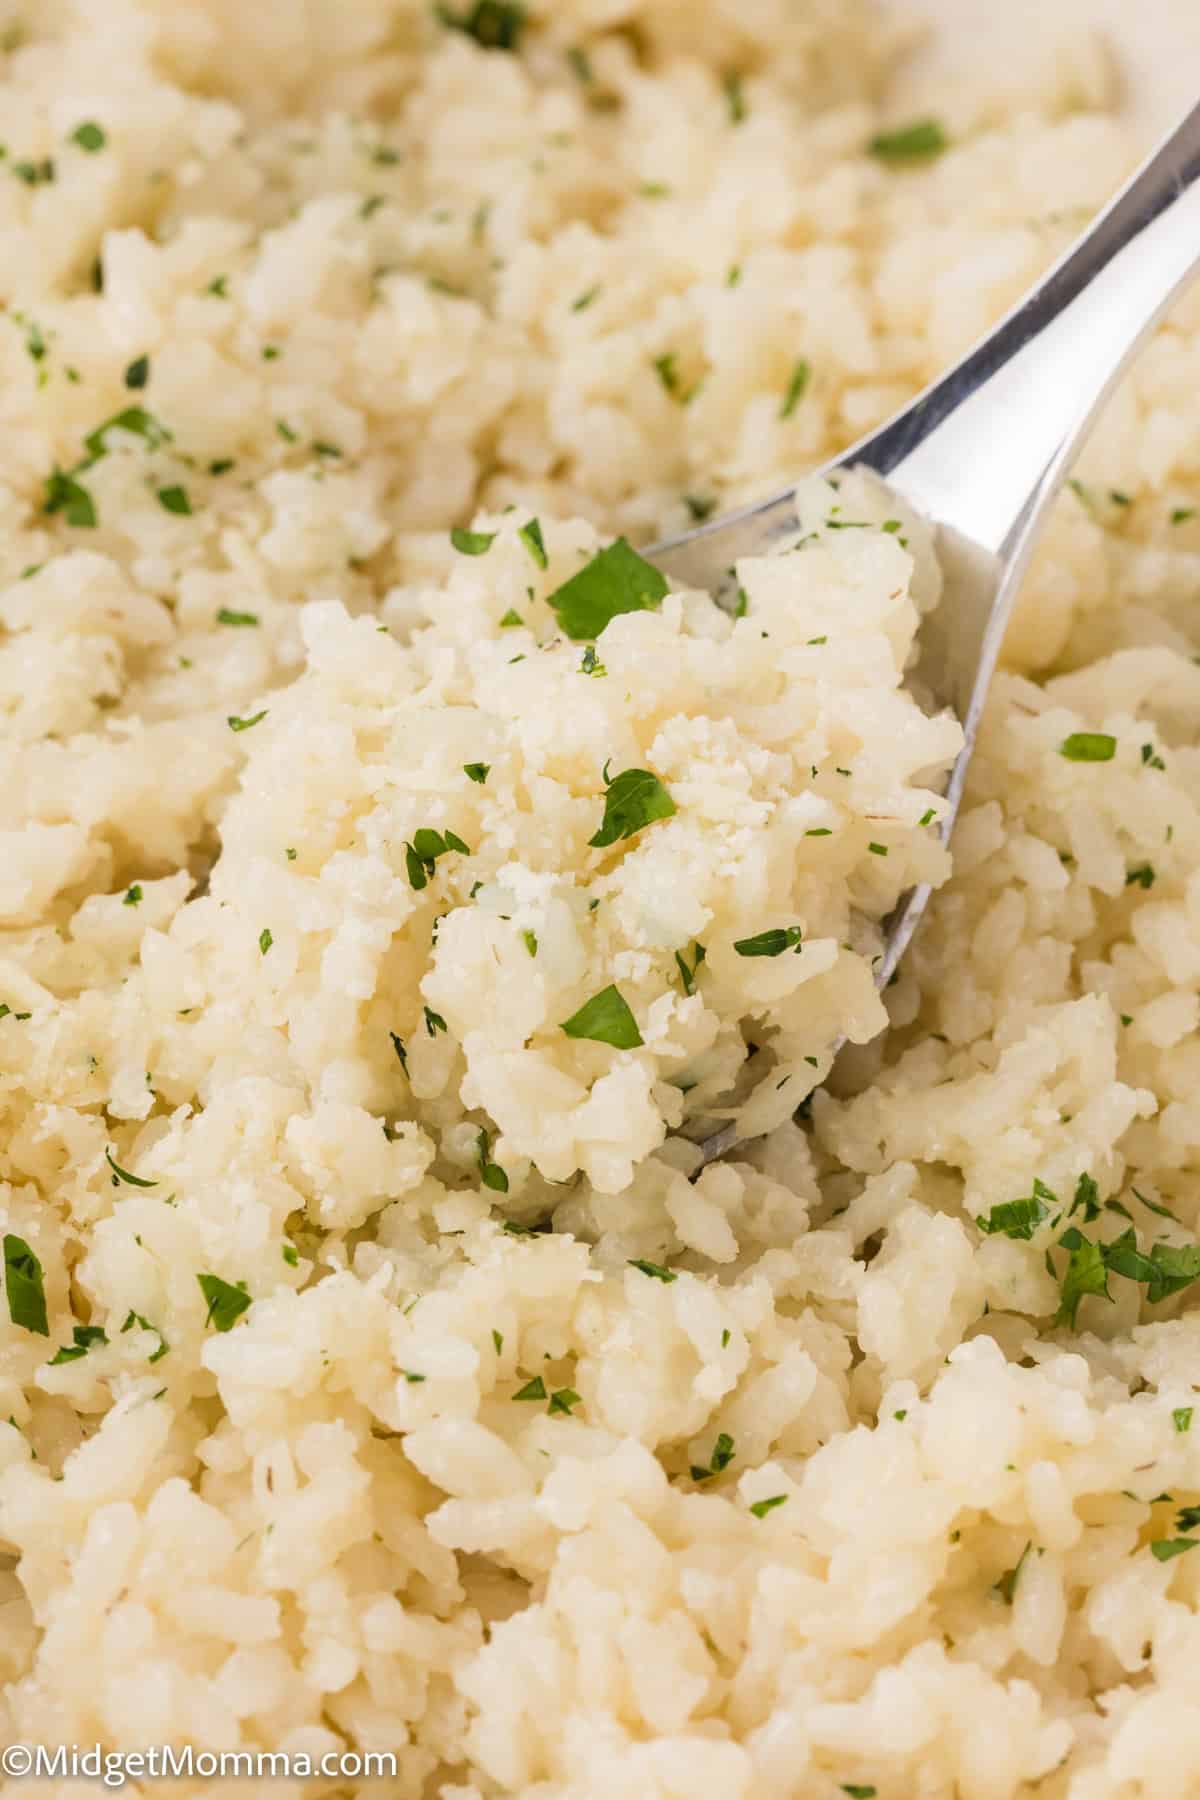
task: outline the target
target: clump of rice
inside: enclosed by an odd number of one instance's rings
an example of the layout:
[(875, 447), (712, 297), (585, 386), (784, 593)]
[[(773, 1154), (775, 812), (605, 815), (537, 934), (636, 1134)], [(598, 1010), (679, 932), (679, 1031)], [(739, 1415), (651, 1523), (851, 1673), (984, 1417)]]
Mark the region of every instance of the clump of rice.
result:
[[(469, 7), (104, 3), (17, 9), (4, 41), (0, 235), (0, 1146), (0, 1734), (5, 1741), (395, 1752), (400, 1795), (705, 1796), (1186, 1796), (1200, 1784), (1191, 1690), (1200, 1577), (1195, 1049), (1200, 1010), (1195, 589), (1200, 570), (1199, 306), (1183, 307), (1121, 390), (1053, 521), (1014, 624), (949, 867), (935, 828), (958, 727), (919, 712), (901, 679), (938, 578), (922, 528), (857, 483), (805, 484), (798, 546), (737, 570), (738, 604), (659, 590), (627, 549), (796, 477), (898, 406), (1019, 294), (1130, 163), (1097, 44), (1065, 52), (1020, 114), (962, 94), (912, 142), (885, 108), (890, 39), (868, 4)], [(946, 882), (896, 984), (875, 995), (881, 920), (912, 881)], [(697, 1176), (693, 1135), (732, 1115), (761, 1141)], [(840, 1034), (858, 1061), (822, 1088)]]

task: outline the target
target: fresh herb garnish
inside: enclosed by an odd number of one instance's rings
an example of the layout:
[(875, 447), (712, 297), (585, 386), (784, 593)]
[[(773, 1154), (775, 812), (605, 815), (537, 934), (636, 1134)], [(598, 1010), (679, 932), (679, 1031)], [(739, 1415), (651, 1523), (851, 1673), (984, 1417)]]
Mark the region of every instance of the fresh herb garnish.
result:
[(192, 509), (188, 493), (181, 485), (171, 485), (158, 490), (157, 497), (164, 510), (178, 516), (191, 516)]
[(540, 1401), (547, 1398), (547, 1391), (542, 1377), (538, 1375), (529, 1380), (522, 1388), (512, 1395), (512, 1401)]
[(216, 617), (218, 624), (226, 626), (239, 627), (257, 627), (260, 623), (259, 615), (252, 612), (235, 610), (222, 606), (218, 611)]
[(1054, 1202), (1054, 1195), (1039, 1182), (1035, 1182), (1033, 1193), (1028, 1197), (992, 1206), (988, 1215), (976, 1215), (975, 1223), (987, 1235), (1004, 1235), (1016, 1241), (1030, 1241), (1036, 1229), (1049, 1214), (1051, 1209), (1045, 1204), (1046, 1198)]
[(785, 1504), (789, 1496), (781, 1494), (766, 1498), (751, 1504), (749, 1510), (756, 1518), (761, 1519), (768, 1513), (776, 1508)]
[(3, 1240), (5, 1286), (10, 1318), (14, 1326), (47, 1338), (49, 1333), (42, 1264), (25, 1240), (13, 1234), (6, 1233)]
[(942, 125), (935, 119), (929, 118), (913, 122), (907, 126), (875, 135), (867, 146), (869, 153), (885, 163), (899, 165), (923, 162), (938, 156), (949, 148), (949, 139)]
[(406, 870), (410, 884), (417, 891), (423, 890), (435, 873), (436, 861), (441, 857), (452, 852), (470, 856), (471, 852), (465, 842), (450, 830), (444, 833), (428, 828), (419, 828), (411, 841), (405, 843)]
[(619, 1049), (632, 1049), (644, 1044), (633, 1013), (615, 985), (609, 985), (591, 998), (560, 1027), (568, 1037), (604, 1043)]
[(109, 434), (115, 431), (141, 437), (149, 449), (157, 449), (172, 440), (172, 434), (152, 415), (140, 406), (131, 406), (122, 410), (95, 428), (84, 439), (84, 446), (91, 464), (110, 453)]
[(737, 125), (743, 122), (747, 116), (747, 111), (740, 73), (730, 72), (724, 78), (722, 83), (732, 125)]
[(263, 928), (259, 935), (258, 942), (260, 954), (266, 955), (273, 945), (273, 936), (270, 928)]
[(140, 884), (133, 884), (129, 888), (123, 898), (122, 904), (129, 907), (136, 907), (143, 898), (143, 890)]
[(779, 411), (779, 419), (785, 420), (791, 417), (808, 389), (811, 377), (811, 366), (807, 359), (801, 358), (794, 364)]
[(48, 516), (62, 510), (68, 525), (77, 528), (95, 528), (98, 520), (95, 504), (89, 491), (71, 475), (56, 466), (46, 481), (42, 508)]
[(107, 142), (106, 132), (96, 123), (89, 120), (80, 124), (71, 134), (71, 141), (87, 153), (95, 153), (103, 149)]
[(476, 0), (476, 4), (463, 14), (455, 14), (446, 5), (438, 4), (434, 9), (437, 17), (443, 25), (472, 37), (482, 48), (490, 50), (516, 51), (526, 22), (526, 7), (511, 0)]
[(665, 576), (635, 552), (623, 537), (602, 550), (574, 576), (547, 597), (565, 635), (577, 641), (596, 639), (615, 616), (630, 612), (656, 609), (669, 589)]
[(232, 1286), (214, 1274), (202, 1273), (196, 1277), (208, 1306), (205, 1322), (206, 1329), (210, 1324), (219, 1333), (229, 1332), (240, 1316), (252, 1305), (252, 1300), (243, 1283)]
[(521, 626), (524, 622), (515, 609), (509, 608), (499, 622), (501, 629)]
[(1158, 1562), (1167, 1562), (1185, 1553), (1200, 1544), (1200, 1538), (1181, 1537), (1173, 1539), (1163, 1539), (1151, 1541), (1149, 1546), (1152, 1555)]
[(601, 826), (589, 840), (589, 846), (600, 848), (630, 838), (652, 823), (674, 816), (677, 809), (667, 789), (653, 773), (640, 769), (628, 769), (618, 775), (606, 784), (604, 814)]
[(140, 390), (145, 388), (148, 384), (150, 372), (150, 360), (148, 355), (142, 355), (129, 364), (126, 369), (124, 379), (126, 387), (132, 390)]
[(236, 732), (241, 732), (249, 729), (256, 725), (267, 716), (268, 709), (264, 708), (257, 713), (248, 717), (240, 717), (233, 715), (227, 716), (227, 723), (230, 729)]
[(799, 954), (802, 947), (802, 930), (798, 925), (784, 928), (772, 928), (749, 938), (734, 941), (733, 948), (738, 955), (745, 957), (776, 957), (790, 949)]
[(463, 770), (471, 781), (481, 785), (486, 783), (491, 765), (480, 762), (474, 762), (463, 765)]
[(122, 1335), (135, 1327), (151, 1332), (159, 1338), (159, 1348), (148, 1357), (149, 1364), (156, 1363), (164, 1358), (169, 1352), (170, 1347), (159, 1328), (150, 1323), (142, 1314), (130, 1310), (121, 1328)]
[(408, 1072), (408, 1059), (405, 1045), (402, 1039), (394, 1032), (389, 1031), (389, 1036), (396, 1055), (406, 1076)]
[(68, 1346), (62, 1346), (50, 1360), (49, 1366), (58, 1366), (79, 1360), (86, 1356), (89, 1350), (96, 1345), (108, 1345), (109, 1339), (102, 1328), (90, 1326), (75, 1326), (72, 1331), (73, 1343)]
[(1175, 1431), (1179, 1434), (1186, 1434), (1190, 1429), (1194, 1411), (1194, 1407), (1173, 1408), (1172, 1419)]
[(684, 955), (679, 951), (674, 952), (674, 960), (679, 971), (684, 994), (690, 996), (695, 993), (699, 968), (706, 959), (705, 947), (695, 941), (692, 945), (692, 963), (690, 968)]
[(1145, 891), (1153, 886), (1156, 878), (1156, 872), (1150, 864), (1144, 864), (1128, 871), (1125, 880), (1125, 886), (1138, 885)]
[(478, 1163), (481, 1179), (484, 1186), (493, 1191), (504, 1193), (509, 1192), (509, 1182), (506, 1172), (490, 1159), (490, 1140), (486, 1130), (480, 1130), (476, 1141)]
[(1004, 1572), (994, 1585), (995, 1589), (1006, 1605), (1012, 1606), (1016, 1590), (1023, 1568), (1032, 1548), (1031, 1542), (1027, 1542), (1016, 1564), (1010, 1569)]
[(536, 957), (538, 950), (538, 939), (536, 933), (527, 929), (521, 932), (523, 942), (530, 957)]
[(548, 566), (548, 557), (545, 548), (539, 520), (534, 518), (518, 529), (518, 536), (538, 568), (544, 571)]
[(450, 533), (450, 540), (453, 548), (461, 554), (473, 557), (481, 556), (489, 550), (497, 534), (475, 532), (454, 526)]
[(677, 1280), (677, 1273), (663, 1266), (648, 1260), (640, 1259), (629, 1259), (629, 1265), (649, 1277), (669, 1285)]
[(105, 1157), (111, 1171), (111, 1183), (113, 1187), (124, 1184), (143, 1189), (150, 1189), (159, 1185), (158, 1181), (137, 1177), (116, 1163), (110, 1151), (106, 1146)]
[(447, 1023), (442, 1016), (427, 1005), (423, 1005), (423, 1015), (427, 1033), (430, 1038), (434, 1038), (440, 1032), (444, 1034), (448, 1032)]
[(594, 678), (602, 678), (608, 675), (607, 666), (599, 659), (594, 644), (587, 643), (582, 654), (579, 673)]
[(1059, 754), (1068, 760), (1097, 763), (1111, 761), (1115, 755), (1117, 742), (1116, 738), (1109, 734), (1089, 732), (1071, 733), (1059, 747)]
[(574, 1406), (581, 1404), (581, 1396), (574, 1390), (570, 1388), (565, 1388), (551, 1392), (549, 1397), (548, 1414), (560, 1413), (566, 1416), (570, 1416)]

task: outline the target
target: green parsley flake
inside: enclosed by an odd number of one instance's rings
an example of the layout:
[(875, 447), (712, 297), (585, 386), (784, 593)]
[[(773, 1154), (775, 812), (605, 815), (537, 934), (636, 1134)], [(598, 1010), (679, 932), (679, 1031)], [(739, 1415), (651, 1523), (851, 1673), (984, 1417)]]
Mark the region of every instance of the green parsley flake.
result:
[(571, 1416), (573, 1407), (581, 1404), (581, 1396), (574, 1390), (568, 1387), (552, 1392), (549, 1397), (548, 1414), (560, 1413), (566, 1416)]
[(698, 970), (706, 958), (705, 948), (695, 941), (691, 947), (693, 960), (690, 968), (684, 955), (679, 951), (674, 952), (674, 960), (679, 971), (684, 994), (690, 997), (696, 990)]
[(72, 1333), (73, 1341), (71, 1345), (61, 1347), (51, 1359), (49, 1366), (57, 1366), (79, 1360), (86, 1356), (92, 1347), (108, 1345), (109, 1339), (102, 1328), (90, 1326), (74, 1326)]
[(502, 1333), (493, 1327), (491, 1334), (493, 1345), (497, 1356), (502, 1355), (504, 1341)]
[(405, 843), (406, 870), (410, 884), (417, 891), (422, 891), (435, 873), (437, 859), (452, 852), (469, 856), (471, 852), (466, 843), (452, 831), (440, 832), (430, 828), (420, 828), (414, 834), (412, 841)]
[(139, 406), (129, 406), (94, 428), (84, 439), (84, 447), (91, 462), (96, 462), (110, 452), (109, 434), (115, 432), (141, 437), (149, 449), (154, 450), (172, 441), (172, 434), (155, 417)]
[(761, 1519), (771, 1511), (785, 1504), (789, 1496), (782, 1494), (766, 1498), (751, 1504), (749, 1510), (756, 1518)]
[(561, 1024), (561, 1028), (568, 1037), (604, 1043), (618, 1049), (632, 1049), (644, 1044), (633, 1013), (615, 985), (610, 985), (591, 997), (575, 1014)]
[(713, 496), (703, 495), (685, 494), (682, 498), (689, 513), (694, 522), (701, 523), (710, 517), (716, 507), (717, 501)]
[(1170, 517), (1170, 525), (1177, 526), (1186, 523), (1196, 517), (1196, 509), (1192, 507), (1179, 507), (1172, 510)]
[(601, 292), (600, 286), (595, 286), (580, 294), (572, 303), (571, 310), (577, 313), (587, 309), (595, 300)]
[(536, 933), (531, 930), (522, 930), (521, 936), (530, 957), (536, 957), (538, 950), (538, 939)]
[(994, 1585), (995, 1591), (999, 1594), (1006, 1605), (1011, 1606), (1023, 1568), (1032, 1548), (1031, 1542), (1027, 1542), (1016, 1564), (1010, 1569), (1004, 1572)]
[(548, 558), (539, 521), (534, 517), (518, 530), (518, 537), (539, 569), (544, 571), (548, 566)]
[(208, 1305), (205, 1323), (206, 1328), (210, 1325), (220, 1333), (228, 1332), (245, 1311), (251, 1306), (252, 1300), (243, 1282), (232, 1286), (217, 1276), (209, 1273), (199, 1273), (196, 1278)]
[(38, 1258), (25, 1240), (13, 1234), (5, 1234), (3, 1241), (5, 1287), (10, 1319), (14, 1326), (40, 1336), (49, 1337), (49, 1331), (42, 1266)]
[(158, 1181), (137, 1177), (116, 1163), (110, 1150), (106, 1146), (105, 1157), (111, 1172), (111, 1183), (114, 1188), (121, 1184), (125, 1184), (142, 1189), (152, 1189), (159, 1185)]
[(657, 609), (669, 588), (663, 574), (634, 551), (624, 538), (619, 538), (592, 558), (580, 571), (547, 597), (564, 633), (575, 641), (596, 640), (614, 617), (624, 613)]
[(1049, 1215), (1050, 1210), (1036, 1191), (1029, 1197), (994, 1205), (988, 1215), (976, 1215), (975, 1224), (987, 1235), (1003, 1235), (1016, 1241), (1030, 1241), (1036, 1229)]
[(841, 1790), (854, 1800), (874, 1800), (877, 1795), (877, 1790), (875, 1786), (867, 1784), (840, 1783)]
[(872, 138), (867, 146), (869, 153), (884, 163), (896, 166), (925, 162), (945, 152), (949, 147), (950, 141), (942, 125), (936, 119), (926, 118), (889, 132), (879, 133)]
[(235, 627), (257, 627), (260, 623), (259, 615), (246, 611), (238, 611), (225, 607), (221, 607), (216, 614), (217, 624)]
[(474, 762), (463, 765), (464, 772), (471, 781), (481, 785), (486, 783), (490, 770), (491, 765), (480, 762)]
[(426, 1005), (422, 1008), (427, 1034), (430, 1038), (434, 1038), (439, 1032), (444, 1034), (448, 1032), (447, 1023), (441, 1015)]
[(103, 129), (94, 122), (88, 121), (80, 124), (71, 134), (71, 141), (88, 153), (95, 153), (106, 147), (107, 137)]
[(594, 645), (589, 643), (584, 648), (579, 671), (583, 675), (595, 678), (602, 678), (608, 675), (607, 666), (598, 658)]
[(1154, 884), (1156, 877), (1156, 873), (1153, 867), (1147, 863), (1132, 869), (1127, 872), (1125, 879), (1125, 886), (1138, 885), (1144, 890), (1150, 889)]
[(259, 935), (258, 942), (260, 953), (264, 955), (271, 949), (273, 942), (273, 937), (269, 928), (264, 928)]
[(488, 1133), (482, 1129), (477, 1136), (477, 1155), (480, 1174), (483, 1185), (490, 1190), (502, 1193), (509, 1192), (509, 1183), (507, 1175), (504, 1170), (490, 1159), (490, 1143)]
[(282, 1259), (286, 1265), (293, 1268), (298, 1267), (299, 1259), (299, 1254), (296, 1246), (288, 1241), (284, 1241), (281, 1247)]
[(632, 837), (652, 823), (675, 816), (677, 809), (667, 789), (653, 773), (640, 769), (628, 769), (619, 774), (606, 785), (604, 814), (601, 826), (589, 840), (590, 847), (603, 848)]
[(807, 359), (801, 358), (794, 365), (779, 411), (779, 418), (784, 421), (791, 417), (807, 391), (811, 378), (811, 366)]
[(547, 1392), (542, 1376), (535, 1376), (511, 1397), (513, 1401), (540, 1401), (547, 1398)]
[(129, 364), (125, 372), (124, 381), (127, 388), (133, 390), (140, 390), (147, 387), (150, 375), (150, 358), (146, 355), (142, 355)]
[(1189, 1406), (1172, 1410), (1172, 1419), (1175, 1431), (1179, 1434), (1186, 1434), (1190, 1429), (1193, 1416), (1194, 1408)]
[(733, 948), (738, 955), (745, 957), (776, 957), (791, 949), (798, 954), (802, 947), (802, 930), (798, 925), (785, 928), (772, 928), (749, 938), (734, 941)]
[(96, 528), (98, 517), (94, 501), (88, 490), (71, 475), (56, 467), (46, 480), (43, 507), (47, 516), (62, 511), (68, 525), (77, 528)]
[(515, 609), (509, 608), (499, 622), (501, 628), (505, 629), (521, 626), (524, 622)]
[(1080, 762), (1100, 763), (1111, 761), (1116, 753), (1117, 741), (1114, 736), (1102, 733), (1080, 732), (1071, 734), (1059, 745), (1059, 754), (1068, 760)]
[(677, 1273), (663, 1266), (648, 1260), (640, 1259), (629, 1259), (629, 1266), (635, 1268), (648, 1277), (669, 1284), (675, 1282), (678, 1278)]
[(479, 533), (456, 527), (450, 531), (450, 541), (455, 550), (464, 555), (474, 557), (481, 556), (489, 550), (496, 537), (497, 533)]
[(869, 853), (879, 856), (884, 857), (888, 855), (888, 847), (873, 841), (867, 845)]
[(511, 0), (477, 0), (476, 4), (462, 15), (457, 15), (444, 5), (436, 5), (434, 10), (439, 21), (447, 28), (459, 31), (471, 37), (485, 50), (516, 51), (526, 22), (526, 7)]
[(1152, 1555), (1158, 1562), (1167, 1562), (1183, 1554), (1200, 1544), (1200, 1538), (1181, 1537), (1173, 1539), (1161, 1539), (1150, 1542), (1149, 1547)]
[(159, 1340), (159, 1347), (147, 1359), (151, 1365), (161, 1360), (169, 1353), (170, 1347), (160, 1330), (139, 1313), (130, 1310), (121, 1328), (122, 1335), (135, 1328), (148, 1331), (157, 1336)]
[(1061, 1283), (1060, 1305), (1054, 1320), (1055, 1327), (1063, 1326), (1075, 1331), (1079, 1304), (1083, 1298), (1090, 1295), (1111, 1299), (1108, 1287), (1108, 1269), (1101, 1246), (1084, 1238), (1073, 1226), (1059, 1240), (1069, 1251), (1068, 1264)]
[(389, 1036), (396, 1055), (406, 1076), (408, 1072), (408, 1061), (406, 1049), (403, 1041), (396, 1033), (389, 1031)]
[(132, 884), (123, 897), (122, 905), (129, 907), (135, 907), (140, 904), (143, 897), (143, 888), (138, 884)]
[(737, 125), (743, 122), (747, 116), (747, 107), (745, 102), (741, 75), (732, 71), (724, 77), (722, 84), (729, 112), (731, 124)]
[(264, 708), (257, 713), (248, 717), (240, 717), (233, 715), (227, 716), (227, 723), (230, 729), (236, 732), (241, 732), (252, 728), (267, 716), (268, 709)]
[(158, 489), (157, 497), (164, 510), (177, 516), (191, 516), (192, 509), (189, 497), (185, 489), (177, 484)]

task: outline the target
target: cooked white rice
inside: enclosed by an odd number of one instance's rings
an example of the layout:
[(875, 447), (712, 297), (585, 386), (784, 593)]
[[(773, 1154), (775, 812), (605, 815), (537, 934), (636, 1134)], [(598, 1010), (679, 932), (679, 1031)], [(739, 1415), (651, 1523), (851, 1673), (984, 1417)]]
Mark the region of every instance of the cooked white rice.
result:
[[(919, 713), (900, 676), (937, 581), (921, 528), (857, 485), (806, 487), (804, 549), (741, 567), (739, 618), (690, 593), (617, 616), (590, 650), (550, 601), (613, 537), (642, 543), (795, 478), (905, 401), (1025, 288), (1130, 165), (1100, 45), (1065, 45), (1020, 113), (985, 92), (946, 96), (947, 151), (917, 164), (875, 153), (895, 44), (866, 0), (577, 0), (449, 13), (517, 40), (494, 50), (415, 0), (10, 2), (4, 15), (0, 192), (0, 1232), (0, 1741), (396, 1753), (393, 1780), (307, 1784), (306, 1793), (728, 1800), (1188, 1796), (1200, 1792), (1198, 1320), (1200, 718), (1200, 303), (1183, 307), (1122, 387), (1053, 521), (1013, 626), (943, 890), (883, 1009), (870, 976), (884, 914), (912, 880), (945, 881), (936, 794), (958, 727)], [(704, 1173), (683, 1136), (732, 1115), (765, 1139)], [(594, 845), (627, 771), (641, 771), (631, 834)], [(561, 1027), (608, 988), (602, 1043)], [(839, 1034), (858, 1045), (821, 1089)]]

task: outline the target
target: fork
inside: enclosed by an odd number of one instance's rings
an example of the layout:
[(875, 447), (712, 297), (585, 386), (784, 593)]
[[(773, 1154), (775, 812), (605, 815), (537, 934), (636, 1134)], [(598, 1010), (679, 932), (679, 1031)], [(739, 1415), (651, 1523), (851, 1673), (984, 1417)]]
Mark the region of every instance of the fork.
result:
[[(1127, 364), (1200, 264), (1200, 109), (1197, 104), (1037, 286), (973, 350), (896, 416), (816, 472), (824, 476), (866, 467), (932, 524), (945, 585), (939, 606), (922, 623), (915, 675), (936, 702), (953, 710), (963, 726), (963, 746), (950, 772), (940, 836), (949, 840), (1007, 622), (1037, 534), (1094, 417)], [(794, 486), (653, 547), (644, 553), (678, 584), (722, 593), (738, 559), (762, 555), (797, 526)], [(881, 989), (890, 980), (927, 907), (932, 889), (922, 884), (904, 896), (889, 918), (875, 981)], [(702, 1142), (705, 1163), (740, 1141), (732, 1124)]]

